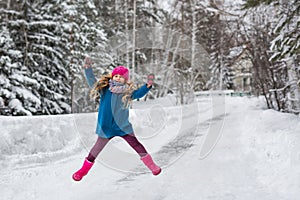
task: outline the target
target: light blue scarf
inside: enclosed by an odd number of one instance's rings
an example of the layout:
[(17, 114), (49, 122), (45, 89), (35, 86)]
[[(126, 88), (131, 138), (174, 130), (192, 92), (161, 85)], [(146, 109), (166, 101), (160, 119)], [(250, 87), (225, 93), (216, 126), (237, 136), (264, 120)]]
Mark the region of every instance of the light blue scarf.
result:
[(116, 81), (110, 80), (109, 81), (109, 90), (113, 93), (120, 94), (125, 92), (127, 88), (127, 86), (126, 85)]

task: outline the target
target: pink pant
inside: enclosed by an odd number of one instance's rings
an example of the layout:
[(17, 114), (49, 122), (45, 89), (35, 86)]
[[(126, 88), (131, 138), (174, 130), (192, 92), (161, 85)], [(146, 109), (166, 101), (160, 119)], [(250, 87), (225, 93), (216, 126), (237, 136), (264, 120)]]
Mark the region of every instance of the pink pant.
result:
[[(141, 157), (145, 156), (147, 153), (146, 149), (144, 147), (137, 139), (134, 134), (126, 134), (128, 135), (121, 136)], [(87, 158), (90, 162), (94, 162), (94, 161), (98, 155), (102, 150), (105, 146), (112, 138), (106, 138), (98, 137), (97, 141), (96, 142), (90, 151), (90, 152)]]

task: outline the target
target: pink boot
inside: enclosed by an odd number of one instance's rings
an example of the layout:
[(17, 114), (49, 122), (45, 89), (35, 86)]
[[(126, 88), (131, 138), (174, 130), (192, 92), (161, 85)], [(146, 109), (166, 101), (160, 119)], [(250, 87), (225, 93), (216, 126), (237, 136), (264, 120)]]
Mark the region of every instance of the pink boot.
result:
[(88, 161), (86, 158), (85, 160), (82, 167), (78, 171), (73, 174), (72, 178), (76, 181), (80, 181), (83, 177), (84, 176), (87, 174), (93, 165), (95, 163)]
[(160, 174), (161, 170), (161, 168), (154, 163), (150, 154), (148, 154), (143, 157), (141, 157), (141, 159), (146, 166), (151, 170), (153, 175), (157, 175)]

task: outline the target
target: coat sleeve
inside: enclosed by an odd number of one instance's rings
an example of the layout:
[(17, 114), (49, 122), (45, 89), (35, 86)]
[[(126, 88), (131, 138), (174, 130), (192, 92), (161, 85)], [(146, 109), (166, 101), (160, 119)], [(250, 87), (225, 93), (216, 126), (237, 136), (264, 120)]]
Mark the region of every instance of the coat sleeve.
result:
[(92, 88), (95, 82), (97, 81), (94, 75), (92, 68), (86, 68), (85, 70), (84, 68), (85, 77), (90, 88)]
[(152, 87), (152, 86), (149, 88), (148, 89), (145, 83), (143, 86), (133, 92), (132, 97), (132, 99), (136, 99), (141, 98), (146, 94), (149, 92)]

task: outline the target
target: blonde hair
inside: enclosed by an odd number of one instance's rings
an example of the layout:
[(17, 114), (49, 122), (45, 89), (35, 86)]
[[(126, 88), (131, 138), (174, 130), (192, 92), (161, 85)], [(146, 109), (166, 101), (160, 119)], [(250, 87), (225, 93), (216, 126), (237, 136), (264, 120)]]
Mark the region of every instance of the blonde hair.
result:
[[(103, 75), (100, 79), (100, 80), (96, 82), (90, 92), (90, 97), (97, 100), (101, 98), (100, 94), (105, 87), (109, 87), (109, 80), (112, 79), (111, 73), (107, 75)], [(126, 81), (125, 84), (127, 85), (126, 89), (122, 98), (122, 102), (124, 103), (124, 108), (128, 108), (132, 103), (132, 98), (131, 98), (133, 91), (137, 89), (137, 88), (133, 82), (130, 82)]]

